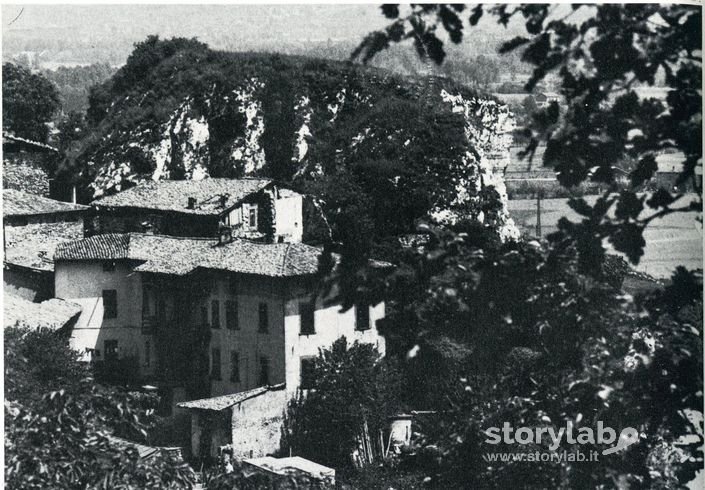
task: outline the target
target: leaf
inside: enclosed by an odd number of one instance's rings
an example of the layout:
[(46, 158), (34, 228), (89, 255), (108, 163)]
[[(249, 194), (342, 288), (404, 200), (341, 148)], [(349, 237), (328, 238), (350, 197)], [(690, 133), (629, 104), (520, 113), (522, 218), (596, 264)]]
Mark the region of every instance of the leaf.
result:
[(399, 4), (383, 4), (381, 7), (382, 12), (385, 17), (389, 19), (396, 19), (399, 15)]
[(661, 186), (656, 192), (655, 191), (647, 202), (646, 200), (647, 205), (655, 209), (665, 207), (673, 203), (677, 198)]
[(616, 217), (621, 220), (636, 219), (643, 209), (643, 202), (634, 192), (628, 191), (623, 191), (620, 195), (616, 208)]
[(630, 174), (631, 186), (636, 187), (651, 179), (654, 174), (657, 170), (657, 163), (653, 154), (652, 153), (648, 153), (641, 158), (634, 169)]
[(584, 198), (572, 198), (568, 200), (569, 207), (579, 214), (586, 217), (591, 217), (593, 209), (587, 203)]
[(483, 8), (482, 4), (479, 4), (473, 8), (471, 16), (469, 18), (469, 23), (471, 26), (475, 26), (483, 15)]
[(629, 259), (634, 264), (638, 264), (641, 257), (644, 253), (645, 241), (643, 237), (643, 226), (632, 223), (626, 223), (618, 226), (616, 230), (609, 239), (617, 251), (625, 253)]
[(522, 36), (518, 36), (502, 44), (499, 49), (500, 54), (504, 54), (513, 50), (520, 46), (524, 45), (531, 40)]

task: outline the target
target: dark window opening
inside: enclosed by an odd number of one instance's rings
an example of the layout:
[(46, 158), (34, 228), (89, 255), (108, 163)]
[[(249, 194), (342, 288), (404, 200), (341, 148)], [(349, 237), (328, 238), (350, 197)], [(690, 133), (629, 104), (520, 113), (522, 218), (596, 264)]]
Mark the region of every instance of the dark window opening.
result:
[(159, 322), (163, 323), (166, 322), (166, 306), (164, 298), (159, 298), (157, 304), (157, 315)]
[(250, 205), (249, 210), (249, 227), (252, 228), (257, 228), (257, 206), (255, 205)]
[(233, 330), (239, 330), (238, 313), (238, 305), (236, 301), (230, 300), (226, 302), (226, 325), (228, 329)]
[(105, 340), (104, 343), (105, 360), (109, 361), (118, 360), (118, 340)]
[(117, 318), (117, 290), (103, 290), (102, 293), (104, 312), (104, 318)]
[(218, 300), (213, 300), (211, 304), (211, 328), (216, 329), (220, 329), (220, 306)]
[(150, 299), (149, 289), (143, 286), (142, 293), (142, 308), (143, 316), (150, 316), (151, 311), (149, 297)]
[(300, 385), (301, 389), (311, 389), (315, 387), (315, 357), (310, 357), (308, 358), (301, 358), (300, 363)]
[(269, 358), (265, 356), (260, 356), (260, 369), (259, 384), (260, 386), (269, 385), (270, 381), (270, 365)]
[(217, 380), (221, 380), (221, 353), (219, 348), (212, 348), (211, 359), (211, 378)]
[(300, 315), (300, 335), (308, 335), (315, 334), (315, 300), (310, 300), (308, 301), (303, 301), (299, 303)]
[(231, 363), (230, 382), (240, 382), (240, 366), (239, 353), (235, 351), (231, 351)]
[(151, 355), (150, 351), (151, 351), (150, 341), (146, 339), (145, 344), (145, 365), (146, 367), (150, 367), (151, 363)]
[(259, 332), (266, 333), (268, 332), (268, 307), (267, 303), (259, 303)]
[(355, 306), (355, 326), (356, 330), (363, 331), (370, 329), (370, 320), (369, 305), (362, 304)]

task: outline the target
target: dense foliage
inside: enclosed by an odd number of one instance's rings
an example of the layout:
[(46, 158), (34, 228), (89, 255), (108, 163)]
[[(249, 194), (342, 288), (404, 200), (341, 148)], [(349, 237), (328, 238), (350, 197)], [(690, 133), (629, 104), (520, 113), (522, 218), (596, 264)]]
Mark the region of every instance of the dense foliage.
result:
[(59, 97), (55, 86), (41, 74), (34, 74), (22, 67), (9, 63), (4, 63), (2, 67), (2, 74), (3, 84), (2, 91), (3, 113), (3, 130), (13, 133), (17, 136), (43, 143), (47, 141), (49, 130), (47, 125), (59, 108)]
[(67, 114), (72, 112), (79, 113), (84, 113), (88, 107), (88, 98), (91, 87), (98, 84), (102, 83), (115, 73), (116, 69), (105, 63), (97, 63), (84, 66), (60, 66), (55, 70), (46, 70), (42, 71), (42, 75), (55, 84), (58, 92), (61, 105), (62, 112)]
[[(615, 168), (627, 157), (639, 162), (629, 173), (632, 188), (613, 196), (611, 187), (593, 207), (581, 199), (573, 199), (570, 206), (587, 218), (578, 224), (560, 223), (564, 237), (577, 240), (595, 237), (582, 243), (584, 267), (588, 270), (598, 264), (602, 254), (601, 239), (608, 238), (616, 249), (626, 254), (636, 263), (644, 252), (643, 229), (657, 216), (678, 211), (696, 211), (702, 208), (701, 199), (675, 204), (681, 194), (662, 187), (651, 196), (636, 195), (639, 186), (653, 176), (657, 169), (656, 155), (665, 150), (678, 150), (684, 155), (678, 183), (691, 181), (698, 197), (702, 194), (701, 182), (696, 178), (696, 167), (702, 169), (702, 117), (701, 113), (702, 53), (701, 41), (702, 11), (696, 6), (674, 4), (668, 5), (549, 5), (545, 4), (474, 6), (468, 18), (469, 28), (464, 21), (465, 6), (461, 4), (412, 5), (407, 13), (395, 5), (382, 6), (383, 13), (393, 22), (384, 30), (370, 34), (354, 54), (367, 61), (393, 43), (411, 40), (420, 55), (441, 64), (446, 57), (445, 47), (437, 32), (446, 31), (452, 43), (459, 43), (487, 12), (504, 26), (522, 17), (527, 33), (505, 42), (500, 52), (521, 52), (522, 60), (535, 68), (524, 89), (530, 91), (549, 74), (556, 76), (565, 103), (553, 103), (536, 114), (528, 131), (532, 138), (527, 150), (531, 155), (541, 139), (546, 141), (544, 164), (555, 169), (560, 183), (570, 188), (585, 181), (614, 184), (619, 174)], [(637, 87), (654, 85), (660, 77), (668, 90), (665, 99), (638, 96)]]
[(400, 408), (400, 376), (396, 369), (383, 359), (373, 345), (356, 343), (348, 344), (346, 338), (342, 336), (328, 349), (322, 349), (315, 361), (312, 376), (315, 381), (315, 388), (310, 390), (298, 400), (293, 400), (288, 413), (285, 443), (283, 450), (335, 468), (349, 468), (353, 463), (351, 456), (357, 449), (365, 424), (372, 444), (378, 445), (379, 431), (388, 429), (387, 417), (395, 414)]
[[(86, 201), (95, 193), (114, 192), (150, 178), (193, 178), (198, 173), (216, 177), (266, 176), (318, 197), (332, 229), (332, 240), (361, 255), (388, 255), (386, 249), (397, 235), (413, 232), (416, 220), (454, 205), (463, 183), (479, 177), (478, 147), (468, 134), (468, 127), (484, 125), (488, 133), (499, 132), (497, 119), (507, 115), (491, 103), (479, 108), (475, 92), (449, 79), (405, 78), (379, 70), (338, 62), (278, 55), (216, 52), (199, 41), (180, 38), (164, 40), (152, 35), (136, 45), (126, 64), (110, 79), (92, 89), (86, 120), (71, 115), (63, 126), (62, 146), (71, 150), (62, 174), (67, 179), (79, 178)], [(492, 206), (496, 196), (488, 192), (476, 195), (469, 189), (468, 207), (456, 210), (474, 215)], [(442, 97), (442, 92), (461, 96), (472, 108), (466, 115)]]
[[(483, 488), (513, 487), (518, 481), (530, 488), (574, 488), (628, 486), (669, 488), (689, 482), (702, 465), (702, 422), (688, 420), (702, 410), (702, 277), (679, 269), (668, 288), (634, 298), (620, 291), (623, 268), (609, 263), (597, 277), (581, 274), (575, 248), (543, 247), (537, 242), (498, 244), (479, 238), (477, 233), (430, 230), (424, 249), (411, 250), (385, 284), (398, 306), (384, 321), (389, 341), (408, 351), (414, 406), (439, 410), (439, 415), (422, 428), (418, 464), (423, 464), (437, 488), (456, 488), (462, 485)], [(624, 451), (592, 462), (564, 463), (488, 462), (482, 458), (489, 452), (549, 451), (547, 446), (487, 445), (484, 430), (508, 422), (514, 427), (565, 427), (569, 421), (576, 427), (596, 428), (598, 420), (618, 430), (632, 426), (641, 433), (641, 441)], [(601, 450), (606, 447), (564, 445), (557, 450)]]
[(139, 488), (189, 488), (193, 478), (190, 468), (167, 455), (157, 455), (147, 461), (139, 458), (136, 449), (116, 447), (108, 436), (115, 435), (136, 439), (145, 433), (156, 401), (150, 396), (102, 386), (95, 383), (87, 367), (68, 346), (68, 339), (50, 330), (31, 331), (19, 328), (5, 329), (5, 485), (10, 489)]

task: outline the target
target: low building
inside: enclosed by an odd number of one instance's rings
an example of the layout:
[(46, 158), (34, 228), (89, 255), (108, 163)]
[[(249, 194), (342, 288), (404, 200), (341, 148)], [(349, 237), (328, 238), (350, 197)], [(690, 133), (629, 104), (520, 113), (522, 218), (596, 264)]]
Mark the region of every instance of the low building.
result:
[(34, 303), (11, 294), (4, 294), (3, 299), (3, 319), (5, 328), (14, 327), (19, 327), (31, 329), (47, 329), (69, 333), (74, 325), (81, 311), (80, 305), (58, 299), (52, 299), (39, 303)]
[(81, 223), (88, 207), (81, 205), (64, 202), (12, 189), (3, 189), (3, 212), (4, 226), (23, 226), (29, 224), (68, 222), (77, 222)]
[(552, 92), (542, 92), (535, 95), (536, 105), (540, 108), (544, 108), (548, 106), (553, 102), (561, 103), (562, 97), (560, 94)]
[(62, 242), (83, 238), (83, 214), (88, 207), (61, 202), (15, 190), (5, 189), (3, 193), (3, 218), (4, 272), (3, 277), (4, 291), (21, 297), (30, 301), (40, 302), (54, 297), (54, 274), (53, 255), (57, 245)]
[(19, 137), (4, 131), (2, 135), (3, 161), (3, 188), (17, 190), (46, 197), (50, 197), (51, 180), (49, 178), (47, 168), (55, 168), (61, 157), (59, 150), (46, 144)]
[(217, 456), (219, 448), (229, 447), (233, 457), (239, 460), (274, 453), (279, 450), (284, 418), (288, 400), (284, 383), (272, 386), (264, 386), (227, 395), (178, 403), (178, 408), (190, 410), (191, 416), (191, 454), (197, 457)]
[(265, 477), (270, 488), (278, 489), (291, 488), (291, 478), (295, 478), (297, 483), (306, 488), (335, 488), (335, 470), (298, 456), (280, 458), (264, 457), (245, 460), (245, 467), (256, 473)]
[(303, 195), (276, 185), (272, 180), (248, 178), (240, 179), (208, 178), (201, 180), (170, 180), (150, 181), (116, 194), (98, 199), (92, 203), (94, 214), (85, 234), (139, 232), (147, 230), (157, 234), (190, 237), (215, 237), (221, 225), (230, 226), (237, 237), (273, 242), (301, 242), (303, 234)]

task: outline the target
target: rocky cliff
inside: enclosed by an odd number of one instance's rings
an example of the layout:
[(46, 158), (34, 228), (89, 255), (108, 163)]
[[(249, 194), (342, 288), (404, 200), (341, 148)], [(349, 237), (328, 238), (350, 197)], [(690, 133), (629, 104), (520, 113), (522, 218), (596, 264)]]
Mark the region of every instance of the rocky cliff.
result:
[[(431, 205), (432, 215), (437, 221), (454, 221), (461, 215), (471, 215), (483, 222), (497, 225), (506, 238), (517, 234), (506, 213), (506, 190), (496, 170), (508, 156), (512, 120), (507, 109), (490, 98), (479, 96), (447, 79), (399, 77), (386, 72), (343, 63), (274, 55), (213, 52), (196, 41), (170, 42), (150, 40), (140, 44), (114, 78), (92, 91), (89, 118), (94, 127), (78, 158), (84, 182), (91, 198), (119, 191), (147, 179), (200, 179), (214, 177), (266, 176), (293, 183), (307, 182), (337, 171), (336, 166), (357, 165), (362, 159), (380, 165), (396, 160), (397, 175), (387, 175), (396, 186), (414, 166), (414, 172), (428, 173), (429, 182), (441, 174), (448, 184)], [(484, 191), (493, 188), (496, 193), (494, 205), (480, 204)]]

